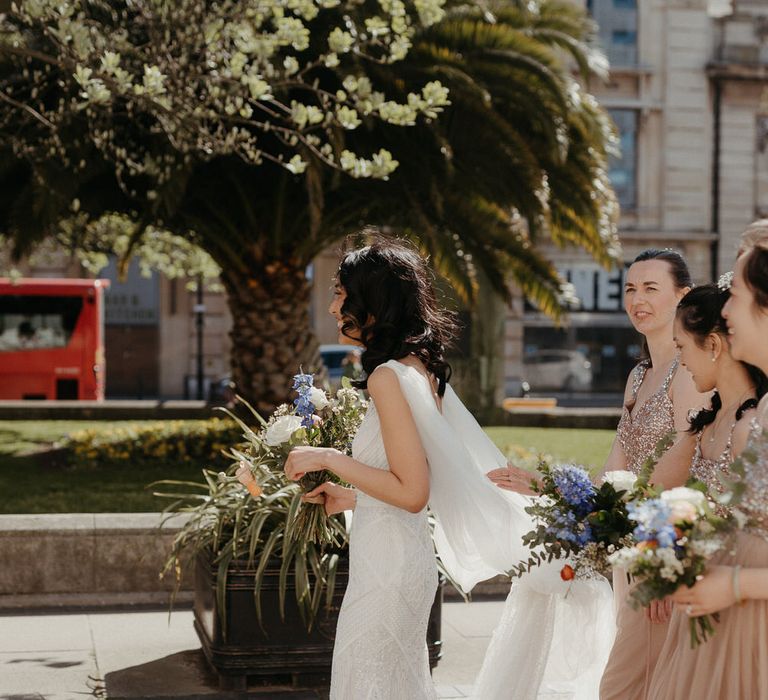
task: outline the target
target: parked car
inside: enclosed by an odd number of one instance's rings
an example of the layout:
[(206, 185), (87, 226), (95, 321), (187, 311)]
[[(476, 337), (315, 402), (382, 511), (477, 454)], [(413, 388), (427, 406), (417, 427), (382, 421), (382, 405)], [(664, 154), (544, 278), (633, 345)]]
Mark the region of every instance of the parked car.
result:
[(577, 391), (585, 391), (591, 388), (593, 375), (591, 362), (578, 350), (542, 349), (526, 355), (523, 360), (524, 376), (533, 391), (544, 390)]
[(510, 398), (521, 398), (526, 396), (530, 392), (531, 388), (528, 382), (517, 377), (506, 377), (504, 384), (504, 396)]
[(320, 346), (320, 353), (323, 363), (327, 369), (330, 382), (334, 385), (338, 385), (344, 375), (355, 379), (355, 375), (362, 372), (362, 368), (359, 363), (361, 349), (354, 346), (339, 344), (324, 344)]

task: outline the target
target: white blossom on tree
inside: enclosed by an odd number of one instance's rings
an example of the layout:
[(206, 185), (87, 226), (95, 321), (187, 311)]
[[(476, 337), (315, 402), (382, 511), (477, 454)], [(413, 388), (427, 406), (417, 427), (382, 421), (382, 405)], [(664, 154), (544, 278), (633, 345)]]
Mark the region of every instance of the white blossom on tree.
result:
[[(420, 91), (391, 97), (373, 90), (365, 73), (367, 64), (388, 64), (404, 59), (416, 30), (440, 21), (445, 0), (380, 0), (373, 8), (356, 0), (226, 0), (214, 5), (196, 0), (139, 0), (108, 2), (101, 0), (24, 0), (0, 17), (0, 50), (24, 79), (5, 81), (0, 92), (5, 108), (0, 113), (0, 125), (19, 122), (19, 109), (36, 138), (24, 130), (10, 143), (15, 155), (36, 162), (56, 160), (66, 169), (84, 170), (89, 147), (114, 166), (117, 178), (129, 197), (146, 192), (150, 198), (187, 163), (233, 153), (249, 163), (277, 162), (296, 175), (304, 172), (310, 158), (358, 177), (387, 178), (398, 165), (387, 151), (360, 154), (345, 146), (339, 134), (359, 128), (365, 119), (379, 119), (395, 125), (411, 126), (421, 119), (434, 119), (449, 102), (448, 91), (438, 82), (427, 83)], [(85, 142), (68, 136), (85, 134)]]

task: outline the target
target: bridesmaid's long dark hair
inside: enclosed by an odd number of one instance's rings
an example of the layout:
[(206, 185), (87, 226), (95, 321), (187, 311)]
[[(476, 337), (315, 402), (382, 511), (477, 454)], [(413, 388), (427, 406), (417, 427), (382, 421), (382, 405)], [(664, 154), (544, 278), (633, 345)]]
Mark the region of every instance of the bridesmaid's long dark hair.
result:
[[(722, 310), (730, 295), (728, 290), (721, 290), (716, 284), (705, 284), (692, 289), (679, 303), (677, 309), (677, 317), (685, 331), (694, 338), (697, 344), (702, 347), (707, 336), (714, 333), (722, 336), (727, 344), (728, 329), (722, 315)], [(759, 400), (768, 390), (768, 379), (764, 373), (755, 366), (742, 362), (742, 363), (755, 387), (756, 397), (749, 398), (740, 405), (736, 413), (736, 420), (739, 420), (746, 410), (756, 407)], [(711, 402), (711, 408), (699, 411), (690, 421), (689, 432), (696, 433), (715, 420), (716, 415), (722, 406), (722, 402), (719, 393), (714, 391)]]
[(413, 246), (401, 240), (382, 236), (377, 230), (368, 228), (361, 233), (374, 237), (370, 244), (347, 252), (343, 255), (336, 278), (347, 294), (342, 309), (342, 333), (348, 337), (355, 330), (360, 333), (360, 341), (365, 348), (361, 358), (365, 377), (354, 384), (360, 388), (367, 389), (367, 379), (378, 366), (391, 359), (400, 359), (410, 354), (417, 356), (438, 381), (438, 395), (443, 396), (451, 374), (451, 368), (445, 357), (446, 350), (455, 335), (457, 328), (454, 314), (438, 306), (433, 284), (433, 276), (426, 262)]

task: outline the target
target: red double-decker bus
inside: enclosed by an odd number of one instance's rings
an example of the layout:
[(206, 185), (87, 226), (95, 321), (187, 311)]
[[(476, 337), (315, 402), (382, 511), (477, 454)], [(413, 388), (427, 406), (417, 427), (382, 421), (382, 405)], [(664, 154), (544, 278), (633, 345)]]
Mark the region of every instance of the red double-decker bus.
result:
[(100, 400), (104, 398), (105, 374), (104, 349), (104, 291), (109, 285), (109, 280), (23, 278), (18, 280), (0, 278), (0, 400), (23, 399)]

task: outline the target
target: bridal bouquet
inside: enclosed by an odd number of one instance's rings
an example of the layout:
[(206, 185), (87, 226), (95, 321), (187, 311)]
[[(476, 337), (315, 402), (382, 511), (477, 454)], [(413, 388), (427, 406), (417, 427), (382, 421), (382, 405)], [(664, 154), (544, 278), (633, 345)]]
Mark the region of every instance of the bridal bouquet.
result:
[(648, 482), (656, 464), (673, 442), (675, 434), (674, 430), (660, 439), (642, 466), (638, 475), (625, 470), (606, 472), (599, 487), (593, 483), (587, 470), (580, 466), (571, 464), (552, 466), (541, 460), (538, 471), (542, 478), (540, 482), (532, 481), (531, 487), (539, 497), (526, 510), (538, 524), (536, 529), (524, 535), (523, 542), (533, 550), (527, 561), (520, 563), (508, 573), (513, 577), (519, 577), (531, 571), (533, 567), (554, 559), (569, 558), (559, 573), (565, 582), (577, 578), (591, 578), (597, 575), (609, 576), (614, 566), (608, 558), (633, 543), (632, 536), (635, 526), (627, 506), (630, 500), (638, 501), (654, 493)]
[[(342, 380), (342, 386), (333, 396), (314, 386), (314, 375), (301, 373), (294, 376), (293, 388), (298, 394), (292, 405), (281, 404), (266, 421), (253, 411), (262, 428), (256, 432), (239, 420), (249, 447), (241, 451), (232, 449), (232, 455), (240, 460), (241, 468), (237, 475), (256, 499), (261, 495), (260, 483), (278, 476), (283, 479), (284, 465), (290, 451), (296, 446), (330, 447), (350, 455), (352, 441), (364, 417), (367, 405), (359, 392), (352, 388), (348, 379)], [(323, 504), (303, 503), (299, 497), (293, 499), (289, 523), (286, 528), (286, 536), (295, 540), (312, 542), (318, 544), (337, 544), (345, 536), (339, 529), (343, 527), (338, 519), (326, 517)], [(338, 481), (336, 476), (327, 471), (309, 472), (299, 481), (300, 493), (306, 493), (327, 480)], [(243, 471), (248, 471), (256, 479), (243, 478)]]
[[(706, 487), (702, 484), (693, 484), (704, 488), (679, 487), (662, 491), (659, 497), (629, 502), (627, 506), (630, 517), (637, 524), (633, 531), (634, 545), (615, 552), (609, 558), (611, 565), (623, 568), (636, 583), (630, 594), (630, 601), (634, 607), (647, 606), (653, 600), (663, 599), (684, 585), (692, 586), (703, 573), (711, 556), (725, 545), (728, 533), (736, 526), (735, 518), (718, 516), (705, 493)], [(718, 621), (716, 614), (690, 618), (691, 646), (695, 647), (714, 632), (713, 620)]]
[(550, 466), (542, 462), (539, 467), (541, 482), (532, 486), (539, 496), (526, 510), (537, 523), (537, 528), (523, 536), (523, 541), (532, 551), (528, 560), (519, 564), (510, 572), (511, 576), (521, 576), (546, 561), (565, 558), (570, 561), (562, 567), (560, 575), (563, 580), (592, 577), (596, 574), (607, 575), (611, 568), (607, 558), (619, 548), (629, 544), (629, 538), (634, 528), (627, 510), (627, 501), (634, 493), (638, 478), (629, 471), (607, 472), (601, 485), (594, 485), (587, 470), (575, 464)]

